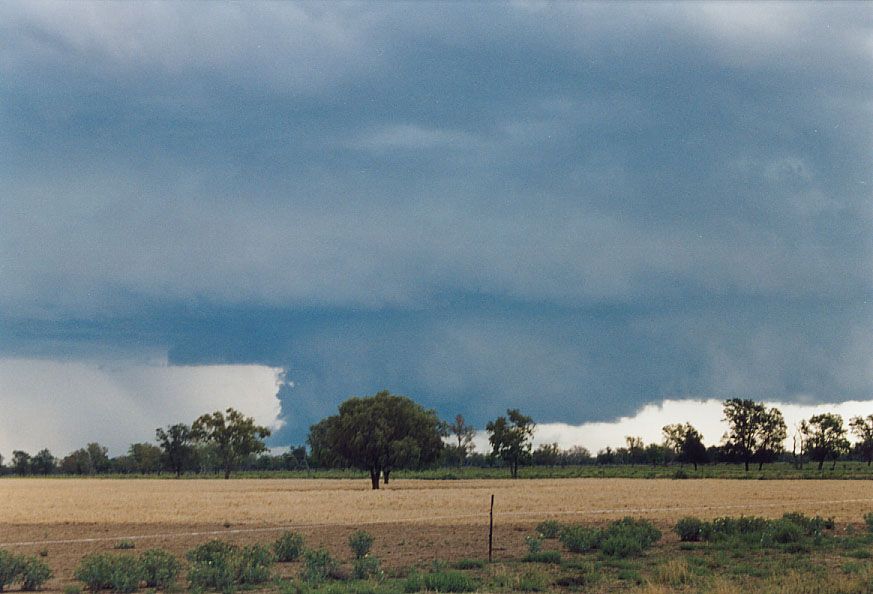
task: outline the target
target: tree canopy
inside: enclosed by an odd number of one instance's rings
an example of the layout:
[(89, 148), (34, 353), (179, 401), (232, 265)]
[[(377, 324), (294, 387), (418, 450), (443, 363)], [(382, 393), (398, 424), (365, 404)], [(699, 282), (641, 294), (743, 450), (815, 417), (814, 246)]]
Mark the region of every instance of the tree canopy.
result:
[(241, 459), (251, 454), (261, 453), (267, 449), (263, 441), (271, 433), (268, 428), (256, 425), (253, 418), (244, 416), (241, 412), (229, 407), (224, 413), (218, 411), (200, 416), (192, 425), (191, 436), (196, 440), (214, 446), (222, 465), (225, 479), (229, 478), (231, 472)]
[(729, 431), (724, 435), (726, 449), (734, 453), (744, 464), (746, 472), (750, 462), (756, 459), (760, 464), (771, 459), (783, 449), (783, 442), (787, 435), (787, 428), (781, 413), (777, 408), (767, 409), (763, 404), (747, 399), (730, 399), (723, 403), (724, 419), (729, 425)]
[(835, 467), (838, 456), (849, 449), (849, 445), (841, 416), (833, 413), (823, 413), (812, 417), (807, 421), (801, 422), (801, 431), (804, 436), (807, 450), (811, 458), (818, 462), (818, 469), (821, 470), (826, 459), (831, 458)]
[(512, 478), (517, 478), (519, 465), (531, 456), (532, 440), (534, 430), (536, 425), (531, 417), (523, 415), (519, 409), (507, 409), (507, 416), (501, 416), (487, 424), (486, 429), (489, 434), (489, 441), (492, 447), (492, 454), (503, 460), (509, 467)]
[(379, 489), (381, 475), (387, 485), (392, 470), (400, 468), (415, 468), (431, 463), (437, 459), (442, 449), (445, 426), (434, 410), (428, 410), (405, 396), (393, 395), (387, 391), (382, 391), (372, 396), (351, 398), (340, 404), (338, 414), (328, 417), (310, 428), (308, 441), (313, 452), (320, 460), (340, 461), (346, 464), (369, 472), (373, 489)]

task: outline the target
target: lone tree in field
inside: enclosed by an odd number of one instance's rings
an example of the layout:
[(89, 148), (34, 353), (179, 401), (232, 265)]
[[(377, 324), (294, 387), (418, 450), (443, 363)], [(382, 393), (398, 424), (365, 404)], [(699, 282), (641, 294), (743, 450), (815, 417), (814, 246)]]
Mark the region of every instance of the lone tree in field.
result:
[(316, 459), (333, 463), (342, 463), (369, 472), (373, 490), (380, 488), (380, 474), (388, 485), (391, 471), (400, 468), (417, 468), (435, 461), (443, 448), (444, 424), (433, 410), (428, 410), (405, 396), (393, 395), (387, 391), (382, 391), (373, 396), (351, 398), (340, 404), (338, 414), (324, 419), (310, 428), (308, 441)]
[(668, 425), (662, 428), (665, 439), (665, 444), (672, 453), (675, 460), (681, 463), (691, 463), (696, 471), (699, 464), (704, 464), (709, 461), (707, 451), (701, 434), (689, 423)]
[(225, 479), (229, 478), (231, 472), (238, 463), (247, 456), (265, 451), (266, 447), (263, 441), (271, 433), (268, 428), (256, 425), (253, 418), (244, 416), (241, 412), (229, 407), (224, 413), (217, 411), (199, 417), (192, 425), (191, 434), (192, 438), (203, 443), (213, 445), (221, 462)]
[(823, 413), (812, 417), (807, 421), (802, 421), (801, 430), (805, 438), (806, 448), (811, 458), (818, 462), (818, 470), (821, 471), (825, 460), (829, 458), (833, 460), (832, 470), (835, 466), (836, 461), (841, 454), (849, 449), (849, 443), (846, 437), (846, 430), (843, 425), (842, 416), (832, 413)]
[(179, 477), (192, 457), (194, 452), (191, 430), (187, 425), (181, 423), (170, 426), (165, 430), (161, 428), (156, 429), (156, 438), (162, 451), (162, 461), (165, 466), (174, 472)]
[(462, 466), (467, 457), (474, 450), (473, 439), (476, 431), (474, 427), (466, 422), (464, 418), (461, 414), (457, 414), (453, 422), (448, 424), (448, 429), (457, 445), (452, 444), (449, 448), (451, 450), (452, 458), (456, 459), (458, 466)]
[(777, 408), (767, 409), (763, 403), (758, 403), (748, 399), (731, 399), (724, 402), (724, 419), (729, 425), (729, 430), (724, 437), (726, 449), (734, 453), (744, 464), (746, 472), (748, 470), (750, 461), (757, 460), (760, 466), (783, 450), (783, 442), (787, 435), (787, 428), (781, 413)]
[(508, 409), (506, 417), (501, 416), (487, 424), (486, 429), (489, 434), (489, 441), (492, 447), (492, 455), (500, 457), (509, 466), (512, 478), (517, 478), (519, 465), (531, 456), (532, 440), (535, 424), (532, 418), (524, 415), (517, 409)]
[(869, 466), (873, 460), (873, 414), (866, 417), (862, 417), (858, 416), (851, 418), (849, 423), (852, 433), (858, 438), (857, 447)]

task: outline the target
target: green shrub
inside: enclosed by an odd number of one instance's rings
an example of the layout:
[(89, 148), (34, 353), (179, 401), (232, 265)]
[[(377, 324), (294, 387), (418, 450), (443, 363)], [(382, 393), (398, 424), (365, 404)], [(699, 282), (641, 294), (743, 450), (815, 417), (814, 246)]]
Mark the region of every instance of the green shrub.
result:
[(428, 574), (424, 577), (424, 584), (427, 590), (437, 592), (468, 592), (475, 591), (477, 587), (475, 581), (463, 573), (456, 571), (441, 571)]
[(47, 564), (36, 557), (27, 557), (22, 560), (20, 572), (20, 578), (22, 582), (22, 590), (27, 591), (33, 591), (40, 590), (46, 581), (48, 581), (54, 575)]
[(869, 532), (873, 532), (873, 512), (868, 513), (864, 515), (864, 520), (866, 525)]
[(690, 478), (688, 474), (685, 470), (680, 468), (676, 470), (673, 474), (672, 478), (675, 480), (682, 480)]
[(134, 592), (139, 589), (140, 584), (143, 580), (143, 574), (141, 566), (138, 559), (135, 556), (128, 554), (114, 556), (111, 561), (110, 582), (112, 591), (118, 593), (127, 593)]
[(249, 585), (264, 583), (270, 579), (271, 568), (275, 560), (272, 552), (268, 547), (261, 545), (253, 545), (244, 547), (235, 552), (231, 557), (231, 562), (235, 575), (235, 581), (240, 584)]
[(23, 563), (22, 557), (5, 550), (0, 550), (0, 591), (17, 580), (21, 571)]
[(661, 532), (648, 520), (627, 517), (611, 523), (603, 532), (598, 547), (604, 555), (623, 558), (640, 555), (643, 551), (651, 546), (661, 538)]
[(120, 550), (129, 550), (135, 548), (135, 544), (132, 540), (127, 539), (117, 542), (114, 546), (114, 548)]
[(235, 545), (218, 540), (212, 540), (189, 551), (186, 556), (190, 563), (188, 571), (188, 580), (192, 590), (215, 590), (223, 592), (234, 592), (237, 574), (234, 562), (234, 557), (239, 550)]
[(63, 594), (81, 594), (82, 590), (78, 586), (72, 585), (66, 585), (63, 590)]
[(782, 519), (771, 521), (763, 532), (761, 541), (762, 545), (767, 546), (774, 544), (783, 544), (799, 542), (804, 535), (803, 529), (796, 524), (788, 520)]
[(412, 571), (406, 578), (403, 584), (403, 591), (408, 594), (410, 594), (424, 590), (425, 587), (424, 580), (421, 574), (416, 571)]
[(695, 542), (700, 540), (704, 522), (698, 518), (692, 517), (684, 517), (678, 521), (674, 529), (682, 542)]
[(348, 543), (356, 559), (364, 558), (369, 552), (372, 546), (374, 539), (372, 535), (367, 532), (362, 530), (358, 530), (349, 537)]
[(704, 541), (715, 541), (742, 536), (751, 536), (758, 539), (768, 524), (768, 520), (758, 517), (751, 517), (741, 516), (737, 518), (727, 517), (721, 517), (705, 523), (701, 531), (701, 536)]
[(372, 577), (378, 577), (382, 575), (379, 559), (369, 556), (364, 557), (356, 558), (353, 562), (353, 577), (356, 579), (368, 579)]
[(542, 547), (542, 543), (541, 539), (537, 537), (527, 536), (525, 539), (526, 545), (527, 543), (529, 553), (536, 553), (540, 551)]
[(584, 526), (574, 524), (564, 526), (560, 534), (560, 541), (570, 552), (579, 553), (595, 548), (599, 541), (602, 531)]
[(302, 576), (303, 580), (312, 584), (316, 584), (325, 581), (335, 571), (338, 565), (327, 550), (323, 548), (315, 550), (308, 550), (304, 552), (304, 568)]
[(161, 549), (148, 549), (140, 557), (140, 564), (144, 581), (148, 588), (170, 589), (175, 583), (180, 570), (180, 563), (173, 554)]
[(284, 532), (274, 543), (273, 548), (278, 562), (289, 562), (297, 560), (300, 556), (304, 547), (304, 540), (303, 535), (298, 532), (291, 532)]
[(78, 565), (74, 573), (74, 577), (78, 580), (83, 582), (90, 591), (97, 591), (112, 588), (112, 576), (114, 564), (114, 559), (111, 555), (96, 553), (87, 556), (82, 559)]
[(554, 520), (546, 520), (537, 525), (536, 529), (538, 534), (545, 539), (555, 539), (559, 537), (561, 530), (561, 524)]
[(800, 527), (806, 536), (813, 536), (817, 534), (821, 534), (824, 530), (833, 530), (835, 526), (834, 518), (823, 518), (817, 515), (812, 518), (801, 513), (794, 512), (783, 514), (783, 520), (788, 521)]
[(560, 552), (551, 550), (546, 551), (530, 552), (521, 559), (525, 562), (542, 563), (560, 564), (562, 559)]

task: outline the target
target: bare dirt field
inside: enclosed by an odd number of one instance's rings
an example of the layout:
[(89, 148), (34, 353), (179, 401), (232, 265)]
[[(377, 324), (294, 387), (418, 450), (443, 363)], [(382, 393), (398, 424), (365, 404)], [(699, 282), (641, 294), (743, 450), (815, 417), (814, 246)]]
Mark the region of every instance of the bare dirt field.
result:
[(229, 480), (4, 479), (0, 481), (0, 547), (30, 554), (45, 551), (56, 576), (48, 588), (57, 591), (71, 581), (76, 563), (88, 552), (112, 550), (117, 541), (132, 537), (138, 550), (154, 547), (167, 548), (180, 556), (199, 542), (218, 537), (240, 543), (271, 542), (285, 527), (302, 531), (310, 545), (325, 545), (341, 558), (349, 556), (344, 542), (353, 530), (364, 527), (376, 537), (374, 552), (389, 567), (407, 566), (439, 559), (481, 558), (486, 555), (489, 495), (495, 494), (495, 545), (497, 558), (519, 556), (524, 552), (524, 535), (545, 518), (595, 523), (627, 515), (648, 517), (668, 531), (680, 516), (759, 515), (775, 517), (789, 510), (835, 517), (838, 522), (856, 523), (873, 508), (873, 483), (866, 481), (777, 481), (590, 479), (443, 481), (400, 480), (379, 491), (370, 491), (366, 481), (253, 479)]

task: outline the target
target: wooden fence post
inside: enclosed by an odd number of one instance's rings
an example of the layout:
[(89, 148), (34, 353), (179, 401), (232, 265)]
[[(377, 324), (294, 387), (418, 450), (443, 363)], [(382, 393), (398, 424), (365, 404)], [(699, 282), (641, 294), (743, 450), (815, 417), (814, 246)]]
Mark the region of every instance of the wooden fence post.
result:
[(488, 558), (490, 564), (492, 561), (493, 539), (493, 519), (494, 499), (494, 495), (492, 493), (490, 502), (489, 523), (488, 551)]

